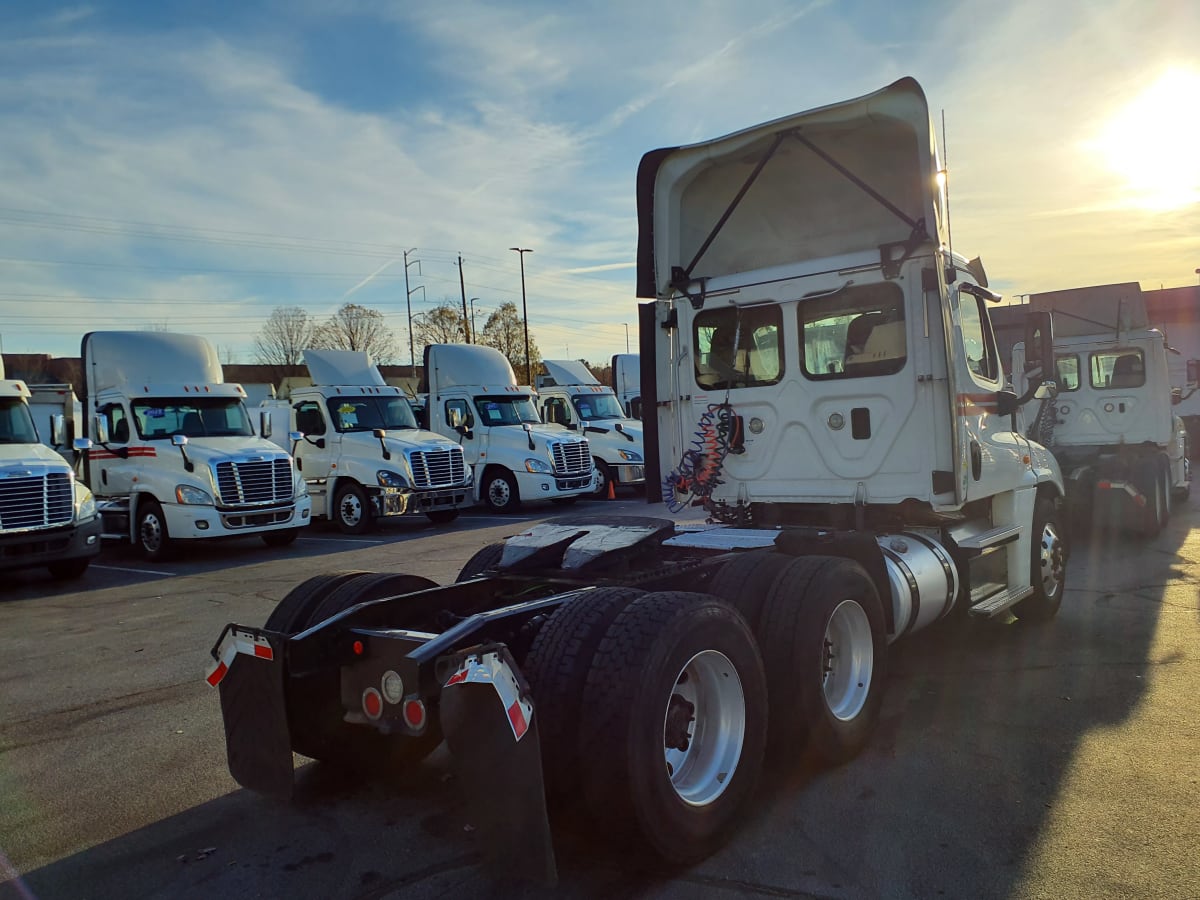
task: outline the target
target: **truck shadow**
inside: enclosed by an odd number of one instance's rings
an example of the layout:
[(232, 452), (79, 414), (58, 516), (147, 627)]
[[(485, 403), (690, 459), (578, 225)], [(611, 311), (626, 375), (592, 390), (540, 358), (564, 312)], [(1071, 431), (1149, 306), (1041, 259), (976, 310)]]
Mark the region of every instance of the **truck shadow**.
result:
[[(936, 628), (894, 645), (889, 656), (890, 683), (878, 731), (860, 758), (831, 770), (804, 764), (766, 776), (753, 810), (724, 849), (691, 870), (678, 870), (650, 862), (635, 848), (595, 833), (582, 817), (562, 822), (555, 833), (561, 883), (555, 891), (507, 880), (481, 865), (481, 847), (455, 783), (444, 746), (416, 770), (369, 783), (350, 781), (315, 763), (298, 768), (296, 798), (287, 805), (240, 790), (32, 871), (24, 883), (34, 897), (207, 897), (218, 895), (313, 898), (417, 898), (469, 893), (479, 897), (688, 897), (715, 892), (797, 897), (1007, 897), (1021, 893), (1022, 881), (1044, 847), (1055, 808), (1070, 799), (1072, 767), (1090, 733), (1125, 722), (1143, 701), (1153, 669), (1163, 663), (1154, 648), (1170, 568), (1197, 514), (1181, 510), (1165, 532), (1152, 543), (1113, 534), (1075, 543), (1064, 606), (1055, 622), (1037, 627), (1013, 620)], [(0, 898), (29, 896), (0, 882)]]

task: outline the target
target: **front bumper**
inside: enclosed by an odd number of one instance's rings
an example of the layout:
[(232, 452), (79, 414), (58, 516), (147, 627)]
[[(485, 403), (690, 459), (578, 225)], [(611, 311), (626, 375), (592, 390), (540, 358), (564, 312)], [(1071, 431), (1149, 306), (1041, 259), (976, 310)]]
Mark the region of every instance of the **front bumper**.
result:
[(641, 464), (614, 464), (610, 466), (615, 482), (624, 485), (641, 484), (645, 482), (645, 466)]
[(416, 490), (388, 487), (379, 487), (373, 498), (377, 516), (382, 517), (399, 517), (411, 515), (422, 515), (432, 511), (457, 509), (468, 506), (471, 501), (471, 486), (467, 484), (458, 487), (426, 490)]
[(35, 567), (66, 560), (95, 556), (100, 552), (101, 518), (97, 516), (84, 524), (0, 536), (0, 570), (11, 570)]

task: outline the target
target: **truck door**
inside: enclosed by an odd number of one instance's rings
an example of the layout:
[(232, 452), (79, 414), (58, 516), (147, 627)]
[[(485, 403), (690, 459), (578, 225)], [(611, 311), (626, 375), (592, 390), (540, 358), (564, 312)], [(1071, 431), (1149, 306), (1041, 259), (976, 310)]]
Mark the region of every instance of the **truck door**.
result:
[(132, 491), (136, 465), (140, 455), (155, 455), (156, 448), (133, 448), (132, 419), (121, 403), (111, 403), (101, 407), (97, 413), (106, 420), (109, 442), (105, 445), (96, 444), (90, 452), (92, 489), (97, 494), (103, 496), (115, 496), (128, 494)]
[(314, 501), (319, 501), (321, 510), (327, 506), (327, 481), (333, 472), (333, 468), (341, 443), (333, 440), (336, 436), (328, 426), (326, 415), (321, 403), (315, 400), (303, 400), (293, 405), (294, 428), (304, 434), (304, 438), (297, 443), (295, 451), (296, 464)]
[[(461, 440), (465, 462), (474, 467), (486, 458), (487, 427), (481, 427), (475, 417), (469, 401), (466, 397), (453, 397), (444, 400), (440, 412), (442, 421), (437, 430), (452, 439)], [(450, 425), (456, 421), (468, 426), (467, 434), (461, 434)], [(481, 472), (476, 470), (476, 480), (477, 484)]]

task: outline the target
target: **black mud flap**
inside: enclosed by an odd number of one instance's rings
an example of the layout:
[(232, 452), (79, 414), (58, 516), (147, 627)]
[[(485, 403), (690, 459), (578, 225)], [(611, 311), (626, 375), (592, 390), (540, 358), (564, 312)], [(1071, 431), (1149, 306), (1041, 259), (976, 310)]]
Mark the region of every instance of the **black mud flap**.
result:
[(290, 799), (293, 788), (293, 763), (286, 706), (282, 636), (232, 625), (222, 637), (214, 651), (219, 663), (222, 655), (219, 651), (231, 641), (259, 649), (255, 652), (224, 653), (224, 658), (231, 658), (219, 683), (220, 699), (226, 738), (229, 771), (237, 782), (246, 788), (283, 799)]
[(528, 690), (506, 647), (494, 646), (462, 652), (438, 662), (444, 686), (440, 701), (441, 726), (454, 761), (456, 773), (467, 797), (469, 813), (478, 831), (488, 863), (498, 876), (556, 885), (557, 872), (545, 799), (537, 722)]

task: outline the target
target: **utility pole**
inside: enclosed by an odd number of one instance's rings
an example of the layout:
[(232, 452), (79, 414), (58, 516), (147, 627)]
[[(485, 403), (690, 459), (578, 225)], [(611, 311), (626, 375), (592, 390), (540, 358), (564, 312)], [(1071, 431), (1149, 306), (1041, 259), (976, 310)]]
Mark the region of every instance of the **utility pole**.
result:
[(467, 299), (465, 293), (465, 284), (463, 274), (461, 252), (458, 257), (458, 266), (460, 278), (460, 287), (462, 299), (463, 325), (466, 338), (466, 343), (471, 344), (472, 340), (473, 323), (468, 323)]
[(627, 354), (631, 353), (630, 352), (630, 348), (629, 327), (628, 323), (624, 323), (625, 331), (626, 342), (626, 346)]
[(529, 349), (528, 324), (524, 266), (523, 262), (524, 254), (533, 251), (529, 248), (510, 247), (509, 249), (519, 254), (520, 262), (522, 297), (522, 307), (524, 327), (524, 347), (526, 367), (526, 385), (532, 385), (531, 365)]
[(477, 336), (475, 317), (475, 301), (481, 298), (477, 297), (469, 298), (470, 308), (470, 317), (471, 331), (473, 335)]
[[(408, 330), (410, 349), (410, 375), (415, 375), (415, 352), (413, 334), (413, 324), (411, 308), (411, 295), (417, 288), (409, 289), (409, 266), (413, 264), (418, 265), (418, 273), (421, 274), (419, 260), (414, 260), (410, 263), (408, 257), (410, 253), (414, 253), (417, 248), (412, 248), (403, 252), (405, 271), (406, 298), (408, 318)], [(419, 286), (422, 291), (424, 286)]]

